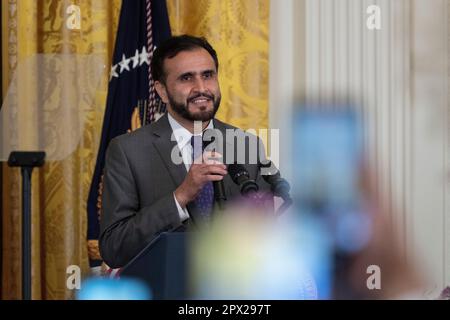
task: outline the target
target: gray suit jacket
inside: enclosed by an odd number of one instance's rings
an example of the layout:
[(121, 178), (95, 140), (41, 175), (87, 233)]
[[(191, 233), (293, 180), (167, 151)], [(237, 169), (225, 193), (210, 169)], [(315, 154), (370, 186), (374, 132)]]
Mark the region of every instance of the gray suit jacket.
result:
[[(171, 140), (172, 130), (166, 114), (156, 122), (130, 133), (116, 137), (110, 142), (106, 155), (103, 185), (102, 211), (100, 221), (100, 230), (99, 245), (102, 258), (111, 268), (122, 267), (144, 248), (159, 233), (180, 227), (181, 223), (173, 192), (183, 181), (187, 173), (183, 163), (176, 165), (171, 159), (171, 153), (174, 148), (178, 149), (177, 142)], [(239, 188), (227, 174), (223, 180), (228, 201), (241, 196)], [(251, 178), (256, 180), (261, 189), (269, 189), (268, 185), (262, 180), (256, 164), (244, 164)], [(241, 130), (214, 119), (214, 128), (219, 130), (225, 135), (225, 129)], [(198, 213), (194, 203), (190, 203), (187, 207), (191, 217), (190, 224), (198, 218)], [(225, 141), (224, 145), (230, 142)]]

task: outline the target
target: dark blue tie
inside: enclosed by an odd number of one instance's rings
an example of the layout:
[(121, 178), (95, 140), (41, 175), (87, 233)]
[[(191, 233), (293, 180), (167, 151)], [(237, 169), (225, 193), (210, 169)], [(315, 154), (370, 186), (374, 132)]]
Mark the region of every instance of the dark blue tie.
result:
[[(209, 180), (203, 187), (198, 195), (194, 201), (202, 217), (208, 219), (211, 214), (213, 205), (214, 198), (214, 194), (213, 183)], [(193, 160), (201, 158), (203, 153), (203, 145), (202, 136), (191, 136), (191, 145), (193, 149)]]

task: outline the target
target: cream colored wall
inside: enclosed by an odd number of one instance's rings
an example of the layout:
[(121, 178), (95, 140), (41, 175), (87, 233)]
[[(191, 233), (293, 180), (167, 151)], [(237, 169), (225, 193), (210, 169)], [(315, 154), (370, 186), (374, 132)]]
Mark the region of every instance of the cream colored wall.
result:
[[(270, 104), (269, 122), (272, 128), (286, 128), (285, 122), (289, 117), (295, 97), (302, 96), (312, 100), (336, 99), (353, 101), (363, 112), (367, 132), (366, 151), (371, 168), (379, 180), (377, 191), (380, 204), (387, 208), (399, 242), (405, 257), (419, 256), (424, 264), (424, 273), (430, 278), (429, 291), (424, 293), (424, 297), (436, 297), (445, 285), (450, 285), (450, 259), (449, 156), (449, 133), (448, 78), (447, 74), (449, 58), (449, 1), (445, 0), (282, 0), (271, 2), (270, 33)], [(382, 20), (381, 30), (371, 31), (366, 27), (367, 7), (374, 4), (381, 8)], [(280, 165), (288, 176), (291, 172), (288, 148), (291, 138), (288, 131), (281, 130), (280, 135), (284, 144)]]
[(449, 85), (448, 81), (449, 59), (449, 1), (443, 0), (426, 1), (422, 0), (415, 0), (411, 15), (413, 20), (412, 27), (412, 68), (413, 75), (411, 84), (413, 140), (413, 185), (411, 200), (410, 226), (408, 230), (414, 249), (424, 252), (426, 266), (438, 289), (445, 285), (450, 285), (450, 249), (449, 164)]

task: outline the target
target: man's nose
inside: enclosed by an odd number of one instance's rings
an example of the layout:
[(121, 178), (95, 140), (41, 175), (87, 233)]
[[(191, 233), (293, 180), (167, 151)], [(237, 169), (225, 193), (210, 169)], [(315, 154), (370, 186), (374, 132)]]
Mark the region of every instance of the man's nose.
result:
[(201, 93), (206, 91), (206, 86), (204, 81), (201, 77), (197, 77), (194, 84), (194, 91), (199, 92)]

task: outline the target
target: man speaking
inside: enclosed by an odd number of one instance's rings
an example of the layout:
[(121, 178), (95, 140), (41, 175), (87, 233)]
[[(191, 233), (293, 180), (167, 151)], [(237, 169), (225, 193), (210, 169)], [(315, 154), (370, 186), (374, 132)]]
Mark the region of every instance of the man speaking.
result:
[[(235, 154), (229, 157), (231, 144), (231, 154), (236, 152), (235, 137), (239, 136), (257, 140), (256, 149), (261, 146), (258, 139), (214, 118), (220, 105), (221, 95), (218, 79), (218, 60), (216, 52), (205, 39), (185, 35), (170, 38), (155, 50), (151, 65), (151, 70), (156, 90), (162, 101), (166, 103), (168, 112), (157, 121), (133, 132), (117, 137), (110, 142), (106, 155), (99, 243), (102, 257), (109, 266), (115, 268), (124, 266), (161, 232), (170, 230), (187, 225), (199, 225), (210, 218), (214, 211), (215, 193), (214, 183), (221, 186), (227, 201), (241, 197), (242, 187), (234, 183), (228, 172), (225, 159), (237, 159)], [(204, 161), (202, 135), (206, 130), (215, 130), (222, 134), (227, 156), (219, 152), (214, 161)], [(259, 164), (261, 159), (258, 155), (256, 161), (249, 161), (241, 166), (250, 181), (255, 181), (260, 189), (268, 189), (268, 185), (261, 179)], [(254, 154), (264, 156), (264, 150), (249, 150), (252, 143), (245, 143), (245, 155)], [(240, 133), (230, 139), (229, 131)], [(175, 161), (174, 154), (179, 156), (182, 161)], [(201, 128), (197, 131), (193, 128), (199, 124)]]

